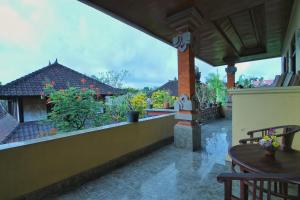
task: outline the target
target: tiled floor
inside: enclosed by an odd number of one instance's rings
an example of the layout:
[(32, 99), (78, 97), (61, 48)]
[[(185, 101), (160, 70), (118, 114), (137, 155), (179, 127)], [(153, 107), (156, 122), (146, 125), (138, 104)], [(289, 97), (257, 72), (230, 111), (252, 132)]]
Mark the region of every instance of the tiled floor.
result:
[(188, 200), (192, 199), (205, 200), (214, 200), (223, 199), (223, 185), (216, 182), (216, 176), (220, 173), (230, 171), (230, 163), (224, 162), (231, 139), (231, 121), (222, 120), (210, 123), (202, 126), (202, 143), (203, 149), (198, 152), (192, 152), (176, 148), (172, 145), (167, 146), (112, 172), (107, 175), (93, 181), (89, 182), (74, 190), (52, 199), (71, 200), (95, 199), (116, 200), (135, 200), (139, 199), (146, 200)]

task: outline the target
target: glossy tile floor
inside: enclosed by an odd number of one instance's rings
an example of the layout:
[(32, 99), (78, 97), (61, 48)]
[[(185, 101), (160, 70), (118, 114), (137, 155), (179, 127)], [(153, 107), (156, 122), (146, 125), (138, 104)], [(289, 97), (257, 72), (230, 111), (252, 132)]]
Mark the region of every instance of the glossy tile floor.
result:
[(216, 176), (220, 173), (230, 171), (230, 163), (225, 162), (227, 152), (231, 139), (231, 121), (225, 120), (219, 120), (202, 126), (202, 150), (198, 152), (192, 152), (176, 148), (172, 145), (165, 146), (123, 167), (113, 171), (107, 175), (93, 181), (89, 182), (74, 190), (52, 199), (71, 200), (95, 199), (112, 200), (183, 200), (191, 200), (195, 199), (202, 200), (216, 200), (224, 198), (223, 188), (222, 184), (217, 183)]

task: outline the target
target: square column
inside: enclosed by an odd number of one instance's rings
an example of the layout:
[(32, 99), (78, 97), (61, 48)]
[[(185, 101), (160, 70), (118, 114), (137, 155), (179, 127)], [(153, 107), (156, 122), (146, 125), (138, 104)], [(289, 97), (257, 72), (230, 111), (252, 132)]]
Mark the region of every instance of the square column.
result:
[[(237, 70), (237, 68), (233, 65), (235, 65), (234, 62), (231, 62), (227, 67), (225, 70), (227, 74), (227, 89), (231, 89), (235, 87), (235, 74)], [(232, 102), (231, 95), (228, 95), (227, 100), (227, 101), (225, 109), (225, 117), (228, 119), (232, 119)]]
[(237, 70), (237, 68), (233, 65), (228, 65), (226, 69), (225, 70), (227, 74), (227, 89), (230, 89), (235, 87), (235, 74)]
[(174, 107), (177, 112), (175, 118), (179, 120), (174, 129), (174, 143), (176, 147), (188, 149), (192, 151), (200, 150), (201, 144), (201, 127), (198, 121), (200, 118), (200, 113), (197, 112), (196, 106), (197, 102), (195, 99), (195, 66), (194, 59), (193, 44), (196, 43), (196, 38), (192, 38), (192, 33), (200, 28), (200, 27), (205, 21), (198, 9), (194, 7), (190, 7), (169, 16), (167, 16), (167, 22), (171, 28), (177, 33), (172, 42), (174, 47), (178, 48), (178, 90), (179, 100), (175, 103)]
[(194, 55), (190, 46), (188, 46), (184, 52), (182, 52), (178, 50), (178, 92), (179, 96), (185, 94), (190, 98), (195, 94), (195, 66)]
[(196, 102), (194, 101), (195, 89), (195, 67), (193, 50), (190, 44), (186, 44), (185, 48), (178, 49), (178, 93), (181, 99), (175, 103), (175, 108), (177, 111), (175, 118), (179, 120), (174, 128), (174, 143), (176, 147), (190, 150), (195, 151), (201, 148), (201, 126), (197, 120), (200, 118), (200, 113), (196, 111)]

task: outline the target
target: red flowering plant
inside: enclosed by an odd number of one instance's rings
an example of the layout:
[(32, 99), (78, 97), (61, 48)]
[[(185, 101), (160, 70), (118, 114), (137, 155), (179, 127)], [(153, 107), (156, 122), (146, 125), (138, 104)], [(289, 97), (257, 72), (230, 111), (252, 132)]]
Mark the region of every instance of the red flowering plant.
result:
[(98, 96), (100, 89), (97, 90), (92, 87), (89, 88), (85, 87), (86, 80), (81, 78), (82, 88), (69, 87), (65, 89), (56, 90), (54, 87), (54, 84), (45, 84), (44, 92), (47, 96), (47, 104), (51, 104), (52, 109), (50, 113), (48, 114), (50, 121), (54, 122), (56, 128), (58, 128), (59, 132), (63, 132), (83, 129), (95, 125), (99, 125), (99, 119), (98, 114), (102, 107), (102, 103), (96, 100)]

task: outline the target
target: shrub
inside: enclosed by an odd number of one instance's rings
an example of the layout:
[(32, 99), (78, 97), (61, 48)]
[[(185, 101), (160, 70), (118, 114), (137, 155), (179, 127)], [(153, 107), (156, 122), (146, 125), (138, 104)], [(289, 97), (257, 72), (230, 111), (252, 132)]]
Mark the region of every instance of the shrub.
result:
[(209, 73), (211, 74), (208, 74), (207, 82), (208, 96), (208, 100), (210, 103), (221, 102), (223, 105), (226, 101), (227, 95), (227, 89), (225, 84), (220, 78), (219, 74)]
[(44, 91), (45, 94), (47, 94), (47, 104), (50, 104), (52, 106), (51, 111), (48, 115), (50, 120), (54, 122), (55, 126), (61, 131), (66, 131), (79, 130), (85, 128), (89, 124), (98, 125), (99, 121), (98, 114), (101, 108), (101, 103), (96, 100), (96, 98), (99, 94), (98, 93), (99, 89), (95, 88), (95, 89), (84, 88), (80, 89), (78, 88), (70, 87), (66, 89), (56, 90), (54, 88), (54, 82), (46, 84)]
[(153, 91), (151, 98), (152, 100), (153, 108), (163, 108), (163, 104), (166, 102), (167, 102), (171, 105), (169, 106), (173, 106), (174, 102), (175, 102), (176, 98), (175, 96), (170, 96), (168, 92), (163, 90), (159, 90), (154, 92)]
[(101, 115), (101, 120), (107, 122), (117, 122), (126, 121), (127, 117), (127, 114), (129, 110), (128, 105), (127, 99), (127, 95), (123, 95), (123, 96), (114, 97), (114, 96), (108, 98), (105, 104), (105, 113)]

